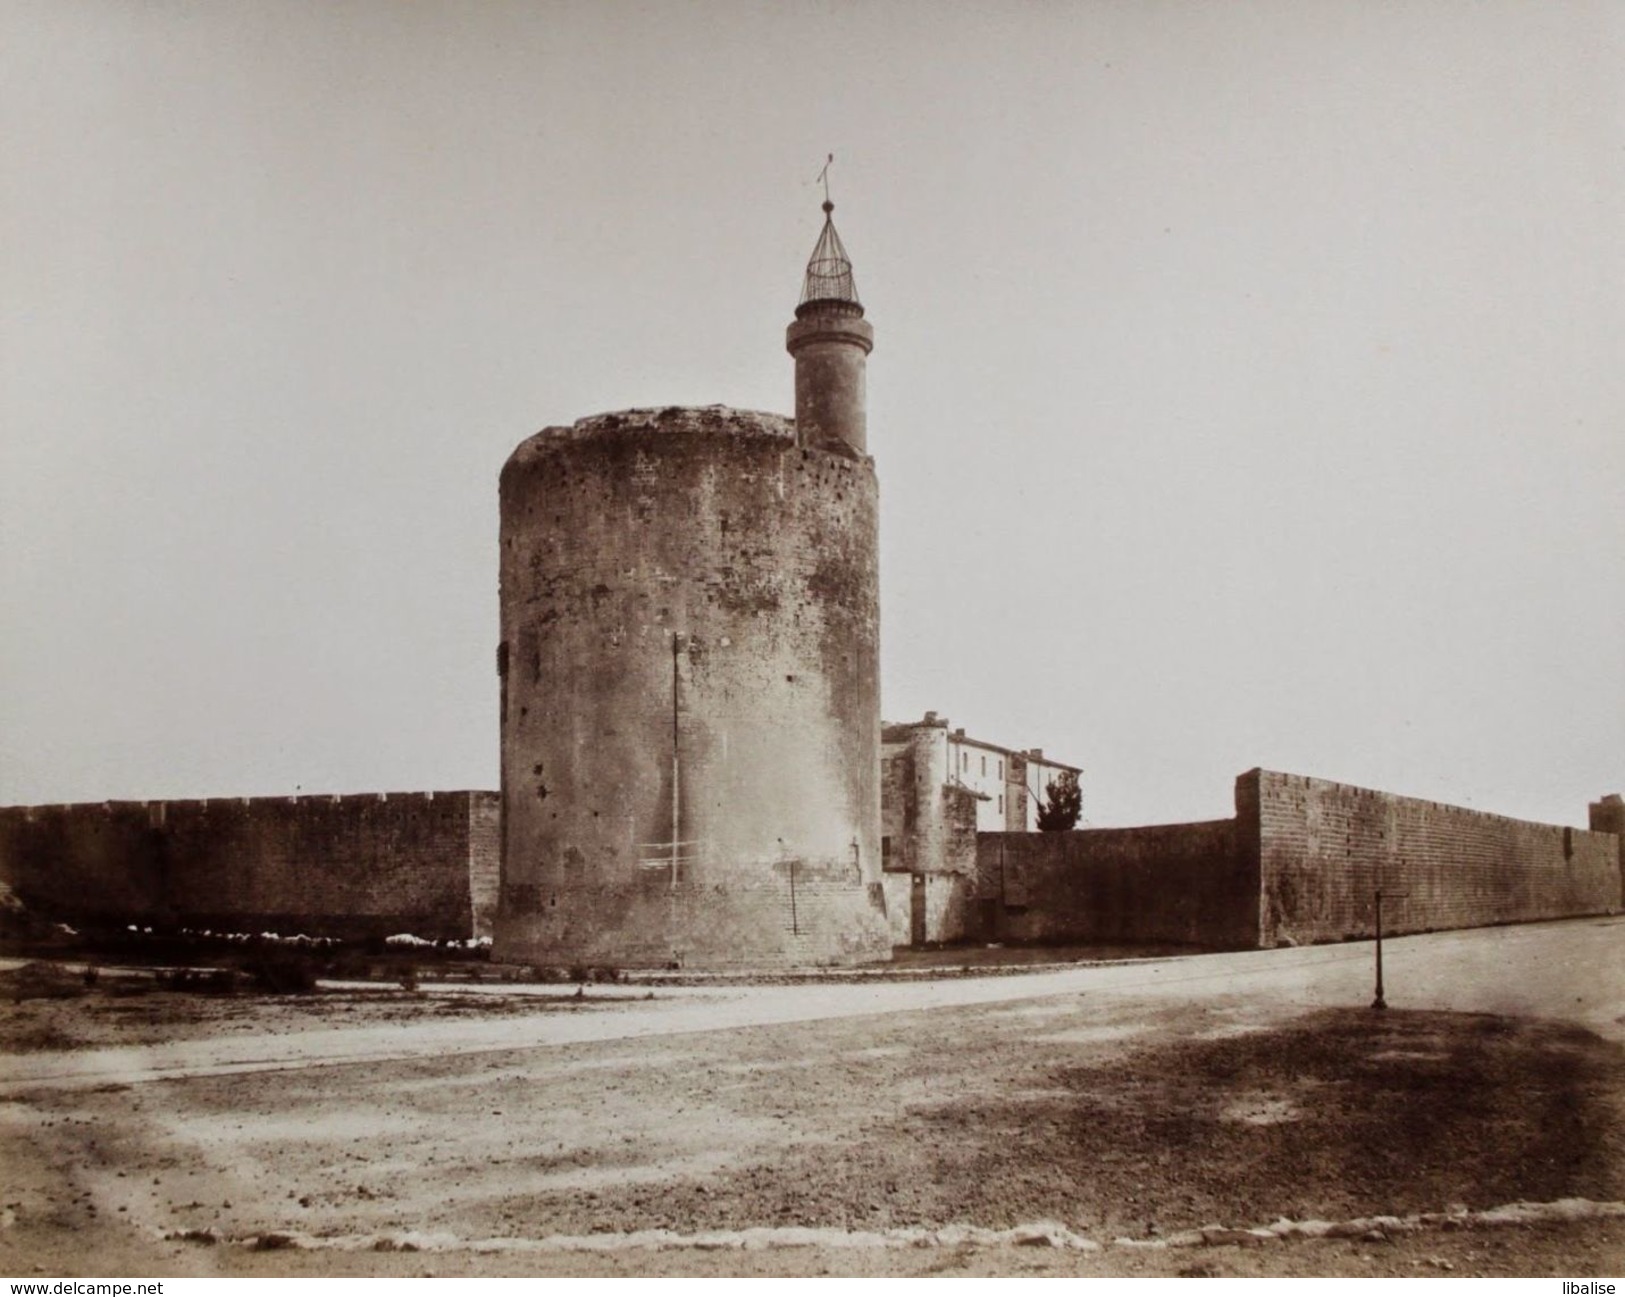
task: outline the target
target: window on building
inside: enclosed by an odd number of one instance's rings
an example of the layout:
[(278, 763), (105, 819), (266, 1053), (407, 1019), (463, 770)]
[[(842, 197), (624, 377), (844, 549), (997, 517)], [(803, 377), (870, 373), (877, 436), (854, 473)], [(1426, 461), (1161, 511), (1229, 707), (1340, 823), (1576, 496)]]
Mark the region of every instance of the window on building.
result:
[(1003, 795), (999, 795), (997, 800), (998, 804), (998, 815), (1003, 816), (1005, 809), (1005, 800)]
[(998, 762), (998, 778), (1003, 779), (1005, 775), (1004, 761), (1001, 758)]
[(888, 864), (892, 856), (892, 837), (889, 835), (883, 835), (882, 840), (882, 855), (883, 865)]

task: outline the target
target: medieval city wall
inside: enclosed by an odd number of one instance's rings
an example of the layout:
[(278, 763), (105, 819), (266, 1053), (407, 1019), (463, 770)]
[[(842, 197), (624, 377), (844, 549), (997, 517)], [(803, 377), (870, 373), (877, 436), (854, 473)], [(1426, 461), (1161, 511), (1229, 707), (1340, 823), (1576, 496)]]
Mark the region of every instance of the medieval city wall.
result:
[(0, 808), (0, 877), (31, 910), (77, 924), (138, 924), (163, 927), (357, 937), (409, 932), (427, 939), (459, 939), (488, 934), (497, 896), (499, 802), (495, 792), (456, 792), (106, 803)]
[(1243, 947), (1257, 944), (1257, 869), (1239, 852), (1235, 820), (1196, 823), (1055, 832), (978, 834), (977, 869), (982, 897), (996, 902), (998, 936), (1006, 940), (1042, 943), (1172, 943), (1219, 947)]
[(1215, 947), (1273, 946), (1368, 938), (1376, 932), (1376, 889), (1384, 889), (1383, 931), (1401, 934), (1610, 913), (1625, 908), (1625, 834), (1625, 808), (1614, 798), (1591, 805), (1591, 830), (1538, 823), (1296, 775), (1254, 769), (1236, 779), (1236, 818), (1204, 823), (1050, 833), (978, 834), (977, 874), (980, 904), (970, 910), (969, 936), (1049, 943), (1174, 942)]
[(1244, 852), (1258, 864), (1260, 945), (1333, 941), (1373, 935), (1375, 928), (1375, 891), (1384, 890), (1383, 929), (1395, 933), (1472, 927), (1611, 912), (1621, 907), (1620, 841), (1617, 835), (1532, 822), (1295, 775), (1254, 769), (1238, 778), (1236, 795)]
[[(1385, 889), (1384, 930), (1393, 934), (1605, 913), (1624, 909), (1625, 808), (1613, 797), (1591, 805), (1592, 831), (1536, 823), (1294, 775), (1254, 770), (1237, 778), (1237, 819), (1201, 823), (1050, 833), (973, 833), (974, 808), (946, 807), (952, 870), (915, 875), (895, 866), (871, 884), (848, 862), (775, 861), (754, 876), (675, 890), (661, 871), (643, 872), (636, 895), (603, 896), (603, 904), (641, 908), (597, 943), (586, 906), (574, 959), (624, 964), (626, 928), (650, 933), (647, 962), (685, 956), (685, 939), (736, 964), (829, 961), (829, 932), (841, 929), (854, 887), (887, 912), (892, 945), (972, 939), (1042, 942), (1150, 942), (1232, 947), (1337, 941), (1373, 934), (1377, 883)], [(500, 807), (495, 792), (455, 792), (0, 807), (0, 878), (34, 910), (71, 922), (362, 937), (409, 931), (430, 939), (488, 934), (497, 903)], [(539, 908), (552, 899), (538, 891), (526, 904)]]

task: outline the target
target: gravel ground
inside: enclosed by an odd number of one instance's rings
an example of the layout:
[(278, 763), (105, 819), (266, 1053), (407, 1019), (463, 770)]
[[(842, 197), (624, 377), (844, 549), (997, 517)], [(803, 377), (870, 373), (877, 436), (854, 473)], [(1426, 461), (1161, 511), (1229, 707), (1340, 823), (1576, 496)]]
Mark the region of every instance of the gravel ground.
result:
[[(0, 1212), (0, 1269), (15, 1275), (254, 1274), (1510, 1274), (1617, 1275), (1625, 1265), (1625, 1218), (1486, 1228), (1467, 1215), (1512, 1202), (1625, 1201), (1625, 1046), (1592, 1029), (1596, 1005), (1543, 1016), (1464, 1010), (1436, 959), (1431, 1004), (1374, 1013), (1342, 993), (1341, 971), (1314, 992), (1291, 959), (1274, 991), (1257, 981), (1269, 960), (1248, 962), (1252, 983), (1191, 975), (1183, 961), (1095, 985), (1032, 978), (1045, 993), (1003, 999), (703, 1030), (706, 1014), (740, 1017), (736, 997), (671, 1005), (682, 1031), (342, 1064), (310, 1054), (304, 1066), (126, 1084), (13, 1086), (0, 1106), (0, 1158), (14, 1183)], [(375, 1033), (452, 1031), (404, 992), (369, 1002), (359, 993), (287, 1005), (223, 997), (137, 997), (192, 1030), (248, 1020), (261, 1040), (311, 1041), (360, 1013)], [(1496, 962), (1530, 961), (1521, 996), (1555, 963), (1607, 968), (1624, 927), (1553, 925), (1489, 946)], [(1456, 1212), (1419, 1230), (1362, 1227), (1356, 1237), (1282, 1240), (1222, 1234), (1190, 1247), (1193, 1229)], [(93, 995), (47, 1002), (32, 1026), (103, 1046), (133, 1020)], [(550, 1030), (576, 1015), (559, 1001), (482, 996), (448, 1012)], [(1043, 1222), (1102, 1246), (1096, 1251), (1000, 1241), (954, 1241), (954, 1227), (995, 1230)], [(745, 1248), (739, 1230), (813, 1228), (803, 1241)], [(950, 1232), (910, 1247), (862, 1241), (908, 1230)], [(683, 1246), (637, 1247), (637, 1234), (672, 1230)], [(643, 1008), (622, 1002), (591, 1018), (608, 1027)], [(543, 1250), (578, 1235), (602, 1250)], [(1478, 949), (1456, 933), (1432, 949)], [(162, 1033), (161, 1014), (130, 1030)]]
[[(554, 989), (546, 996), (486, 996), (463, 992), (428, 994), (379, 986), (280, 996), (249, 993), (226, 995), (194, 994), (156, 990), (149, 977), (103, 978), (96, 988), (70, 999), (35, 998), (8, 1002), (0, 974), (0, 1051), (13, 1055), (118, 1048), (148, 1048), (186, 1042), (212, 1042), (235, 1037), (285, 1037), (313, 1032), (372, 1027), (413, 1027), (501, 1016), (507, 1018), (610, 1007), (612, 993), (595, 989), (592, 999), (575, 1000), (573, 991)], [(70, 975), (59, 979), (68, 986), (83, 985)], [(644, 991), (626, 998), (642, 998)]]

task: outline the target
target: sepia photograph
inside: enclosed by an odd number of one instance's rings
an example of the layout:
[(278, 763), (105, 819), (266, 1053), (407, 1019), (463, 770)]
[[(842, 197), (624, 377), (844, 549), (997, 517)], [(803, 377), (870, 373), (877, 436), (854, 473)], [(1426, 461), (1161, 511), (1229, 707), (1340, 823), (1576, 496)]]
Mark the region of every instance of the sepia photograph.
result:
[(15, 1293), (175, 1297), (223, 1281), (923, 1278), (1538, 1280), (1540, 1292), (1609, 1294), (1625, 1274), (1625, 7), (1611, 0), (797, 0), (0, 0), (0, 1268)]

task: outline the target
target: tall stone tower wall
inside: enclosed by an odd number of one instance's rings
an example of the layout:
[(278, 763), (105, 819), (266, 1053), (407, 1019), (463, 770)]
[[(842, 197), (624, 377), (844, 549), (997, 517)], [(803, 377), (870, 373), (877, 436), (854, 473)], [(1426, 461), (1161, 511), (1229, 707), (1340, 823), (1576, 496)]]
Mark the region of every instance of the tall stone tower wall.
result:
[(873, 329), (855, 308), (842, 303), (812, 302), (801, 307), (801, 316), (787, 328), (787, 348), (795, 359), (796, 424), (800, 441), (813, 445), (843, 442), (860, 454), (867, 452), (866, 390), (866, 358), (873, 346)]
[(889, 956), (889, 940), (880, 885), (877, 488), (872, 462), (846, 448), (800, 445), (789, 419), (712, 407), (604, 415), (542, 432), (519, 446), (501, 474), (503, 884), (494, 955), (512, 961), (643, 966), (855, 963)]

